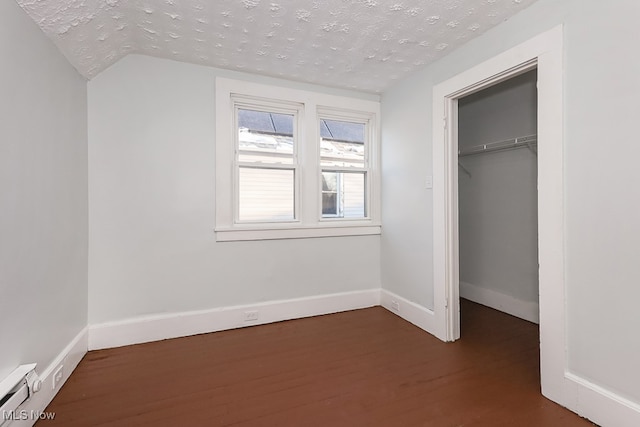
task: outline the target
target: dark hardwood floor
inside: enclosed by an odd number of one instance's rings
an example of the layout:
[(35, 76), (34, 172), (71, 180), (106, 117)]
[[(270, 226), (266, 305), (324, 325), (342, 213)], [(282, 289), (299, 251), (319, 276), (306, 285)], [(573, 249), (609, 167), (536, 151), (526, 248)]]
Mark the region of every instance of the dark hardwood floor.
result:
[(443, 343), (380, 307), (106, 350), (89, 352), (47, 409), (56, 413), (55, 421), (40, 421), (37, 426), (333, 426), (584, 426), (593, 424), (542, 397), (539, 388), (538, 327), (533, 324), (467, 301), (462, 301), (462, 339), (455, 343)]

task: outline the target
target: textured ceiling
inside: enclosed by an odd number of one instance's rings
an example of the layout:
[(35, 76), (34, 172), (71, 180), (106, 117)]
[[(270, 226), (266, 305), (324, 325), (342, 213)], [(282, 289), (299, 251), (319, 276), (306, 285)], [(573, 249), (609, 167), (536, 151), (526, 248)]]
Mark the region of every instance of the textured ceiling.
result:
[(453, 49), (501, 22), (536, 0), (272, 0), (16, 0), (20, 5), (56, 44), (81, 74), (90, 79), (129, 53), (138, 53), (188, 62), (370, 92), (381, 92), (396, 80), (445, 55)]

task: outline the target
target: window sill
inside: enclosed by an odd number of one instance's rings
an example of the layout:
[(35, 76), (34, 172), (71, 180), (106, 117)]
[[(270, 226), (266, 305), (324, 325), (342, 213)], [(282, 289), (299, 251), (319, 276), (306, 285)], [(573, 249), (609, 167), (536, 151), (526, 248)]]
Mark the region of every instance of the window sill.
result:
[(215, 230), (217, 242), (267, 240), (290, 239), (330, 237), (352, 236), (381, 235), (381, 226), (371, 224), (361, 225), (347, 224), (345, 225), (338, 225), (311, 227), (302, 227), (298, 226), (263, 228), (230, 228), (224, 229), (218, 228)]

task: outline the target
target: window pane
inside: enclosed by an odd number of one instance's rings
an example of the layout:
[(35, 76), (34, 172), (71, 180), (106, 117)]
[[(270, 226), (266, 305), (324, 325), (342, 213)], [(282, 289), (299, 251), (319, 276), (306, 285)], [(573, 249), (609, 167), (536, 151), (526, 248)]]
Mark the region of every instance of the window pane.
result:
[(322, 186), (323, 191), (329, 191), (336, 192), (337, 190), (337, 173), (333, 172), (323, 172), (322, 175)]
[(338, 214), (337, 193), (324, 193), (323, 191), (322, 198), (322, 212), (323, 216), (335, 216)]
[(293, 164), (294, 145), (293, 130), (295, 118), (293, 114), (284, 114), (244, 109), (238, 109), (238, 160), (242, 162), (253, 162), (272, 163)]
[(341, 173), (342, 177), (343, 201), (343, 218), (362, 218), (366, 217), (365, 206), (365, 173)]
[(239, 172), (239, 221), (282, 221), (295, 219), (294, 206), (294, 169), (269, 169), (240, 167)]
[[(365, 218), (367, 214), (366, 209), (366, 199), (365, 195), (366, 177), (366, 172), (343, 172), (323, 171), (322, 216), (326, 218), (336, 217), (341, 218)], [(332, 191), (329, 184), (335, 181), (335, 190)]]
[(365, 149), (365, 124), (323, 119), (320, 122), (321, 148), (321, 166), (329, 166), (364, 167)]

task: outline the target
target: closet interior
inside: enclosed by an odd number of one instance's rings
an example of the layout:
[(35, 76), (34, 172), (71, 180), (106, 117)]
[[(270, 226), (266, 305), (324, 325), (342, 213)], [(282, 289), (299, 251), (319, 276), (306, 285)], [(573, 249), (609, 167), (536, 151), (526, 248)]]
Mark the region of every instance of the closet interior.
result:
[[(458, 189), (459, 225), (460, 297), (482, 304), (538, 324), (539, 315), (538, 299), (537, 188), (537, 72), (533, 70), (458, 100)], [(464, 335), (464, 323), (460, 331)]]

